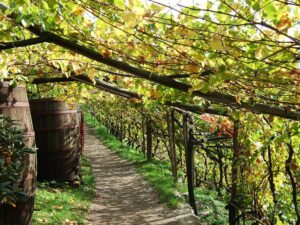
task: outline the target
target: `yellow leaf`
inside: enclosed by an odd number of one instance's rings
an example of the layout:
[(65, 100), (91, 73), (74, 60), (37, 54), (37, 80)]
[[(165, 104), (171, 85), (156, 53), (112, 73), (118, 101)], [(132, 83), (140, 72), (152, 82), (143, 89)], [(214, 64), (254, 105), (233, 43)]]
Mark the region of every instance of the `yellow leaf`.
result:
[(72, 63), (73, 70), (76, 75), (77, 75), (82, 73), (81, 68), (78, 64)]
[(188, 93), (191, 94), (195, 91), (197, 91), (201, 90), (201, 92), (204, 87), (205, 87), (206, 83), (203, 81), (198, 82), (200, 83), (195, 84), (190, 88), (188, 89)]
[(192, 74), (190, 77), (191, 79), (200, 78), (200, 74)]
[(158, 99), (160, 97), (160, 93), (155, 89), (151, 89), (149, 95), (150, 93), (150, 98), (153, 99)]
[(76, 8), (76, 9), (72, 11), (72, 14), (76, 16), (82, 16), (84, 12), (83, 8), (79, 7)]
[(122, 17), (124, 21), (127, 26), (132, 27), (136, 26), (139, 22), (138, 16), (135, 12), (129, 11), (125, 11), (122, 13)]
[(212, 49), (220, 51), (224, 49), (223, 42), (222, 43), (222, 38), (219, 34), (215, 34), (211, 40), (210, 45), (210, 46)]
[(202, 61), (206, 59), (207, 58), (203, 55), (199, 53), (195, 52), (193, 55), (197, 60)]
[(188, 94), (191, 94), (195, 91), (193, 87), (188, 89)]
[(129, 0), (128, 3), (129, 3), (129, 7), (135, 7), (135, 1), (133, 0)]
[(199, 72), (199, 68), (198, 65), (194, 64), (189, 64), (185, 66), (185, 69), (191, 73), (198, 73)]
[(95, 68), (89, 68), (89, 70), (88, 68), (86, 72), (87, 74), (87, 75), (93, 82), (95, 85), (95, 77), (97, 76), (98, 72)]
[(37, 221), (41, 223), (48, 223), (48, 220), (46, 219), (37, 218)]
[(278, 21), (280, 21), (276, 28), (281, 31), (283, 31), (291, 27), (292, 22), (290, 18), (289, 19), (288, 14), (283, 14), (285, 15), (281, 16), (280, 20)]
[(0, 14), (0, 21), (2, 21), (6, 18), (4, 16)]
[(83, 25), (85, 26), (83, 27), (91, 27), (94, 23), (94, 22), (88, 19), (85, 20)]
[(234, 51), (231, 52), (232, 55), (236, 58), (237, 58), (241, 55), (239, 51), (234, 50)]
[(240, 105), (241, 103), (241, 97), (240, 96), (236, 96), (236, 100)]
[(260, 47), (262, 48), (258, 48), (255, 53), (255, 57), (260, 60), (267, 56), (269, 51), (268, 47)]
[(112, 51), (107, 49), (106, 49), (102, 51), (102, 55), (104, 58), (108, 58), (112, 55)]
[(225, 46), (225, 50), (230, 53), (233, 57), (237, 58), (241, 55), (239, 51), (236, 49), (229, 46)]
[(71, 74), (69, 73), (71, 72), (68, 71), (64, 72), (64, 75), (68, 78), (69, 78)]
[(232, 3), (231, 5), (232, 9), (237, 10), (241, 7), (240, 3)]

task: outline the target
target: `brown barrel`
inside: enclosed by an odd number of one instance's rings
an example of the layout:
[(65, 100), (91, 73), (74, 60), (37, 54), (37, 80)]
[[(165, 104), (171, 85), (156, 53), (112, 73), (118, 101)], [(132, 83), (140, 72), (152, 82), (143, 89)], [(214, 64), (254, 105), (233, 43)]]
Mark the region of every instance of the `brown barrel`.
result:
[[(21, 202), (22, 201), (17, 202), (15, 208), (11, 206), (7, 205), (0, 205), (0, 225), (30, 225), (31, 223), (33, 210), (36, 185), (37, 168), (36, 167), (36, 154), (27, 154), (22, 158), (22, 163), (24, 167), (21, 177), (19, 185), (23, 191), (27, 194), (28, 198), (27, 201)], [(2, 114), (10, 117), (17, 122), (21, 129), (23, 134), (23, 141), (27, 147), (35, 147), (35, 140), (31, 116), (28, 100), (27, 94), (25, 86), (18, 86), (14, 88), (9, 87), (9, 82), (0, 82), (0, 114)]]
[(67, 104), (63, 101), (47, 98), (49, 99), (38, 99), (30, 100), (30, 105), (33, 121), (34, 128), (36, 135), (36, 142), (38, 149), (38, 180), (70, 181), (77, 177), (79, 168), (79, 163), (81, 143), (80, 136), (80, 128), (77, 114), (77, 110), (70, 109)]

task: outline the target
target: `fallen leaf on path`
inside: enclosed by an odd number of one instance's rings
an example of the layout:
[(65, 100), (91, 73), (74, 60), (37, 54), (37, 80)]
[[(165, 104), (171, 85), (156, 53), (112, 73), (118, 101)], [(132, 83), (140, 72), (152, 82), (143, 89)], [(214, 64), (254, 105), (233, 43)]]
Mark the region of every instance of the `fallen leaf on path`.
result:
[(48, 223), (48, 220), (46, 219), (37, 218), (37, 221), (41, 223)]
[(74, 221), (67, 219), (66, 218), (65, 223), (67, 225), (78, 225), (78, 222), (76, 221)]
[(59, 205), (56, 205), (52, 207), (55, 209), (59, 209), (59, 210), (63, 209), (63, 206)]

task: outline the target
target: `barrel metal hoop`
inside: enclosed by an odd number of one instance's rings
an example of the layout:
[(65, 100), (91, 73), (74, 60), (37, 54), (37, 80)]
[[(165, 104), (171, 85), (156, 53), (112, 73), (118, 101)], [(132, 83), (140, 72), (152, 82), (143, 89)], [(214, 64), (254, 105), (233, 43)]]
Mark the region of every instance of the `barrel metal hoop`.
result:
[(23, 132), (22, 135), (24, 137), (35, 137), (35, 132), (33, 131), (26, 131), (28, 132)]
[(39, 151), (38, 154), (39, 158), (41, 156), (49, 157), (48, 156), (60, 154), (67, 154), (72, 153), (72, 152), (76, 154), (76, 152), (79, 152), (80, 148), (78, 147), (73, 147), (71, 148), (66, 148), (62, 150), (50, 151)]
[(37, 174), (36, 171), (34, 175), (30, 174), (28, 174), (24, 179), (23, 177), (23, 181), (34, 180), (36, 177)]
[(78, 112), (77, 110), (63, 110), (59, 111), (52, 111), (38, 112), (34, 112), (31, 114), (35, 116), (44, 115), (52, 115), (67, 114), (74, 114)]
[(47, 131), (62, 130), (75, 129), (79, 127), (78, 123), (77, 125), (73, 125), (69, 126), (71, 125), (65, 126), (61, 126), (49, 128), (39, 128), (35, 129), (36, 133), (38, 131)]
[(49, 162), (50, 160), (54, 160), (65, 159), (74, 160), (74, 161), (79, 159), (80, 158), (80, 154), (75, 154), (73, 155), (60, 155), (52, 156), (48, 156), (44, 158), (43, 157), (39, 157), (39, 161), (42, 162), (44, 161)]
[(59, 100), (54, 98), (43, 98), (41, 99), (30, 99), (30, 102), (36, 103), (45, 102), (65, 102), (63, 100)]
[(29, 103), (27, 102), (8, 102), (4, 103), (1, 103), (0, 105), (0, 109), (3, 108), (10, 108), (25, 107), (29, 107)]

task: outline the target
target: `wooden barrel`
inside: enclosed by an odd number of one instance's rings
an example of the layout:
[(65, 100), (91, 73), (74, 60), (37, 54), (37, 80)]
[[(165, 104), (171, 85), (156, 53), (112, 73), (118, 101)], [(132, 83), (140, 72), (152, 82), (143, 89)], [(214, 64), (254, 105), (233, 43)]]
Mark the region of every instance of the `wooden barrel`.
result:
[[(37, 168), (36, 167), (36, 154), (27, 154), (22, 158), (22, 163), (24, 168), (22, 172), (19, 185), (21, 188), (28, 196), (27, 201), (18, 201), (15, 208), (9, 205), (0, 205), (0, 225), (30, 225), (31, 223), (33, 210), (36, 185)], [(24, 144), (28, 147), (35, 147), (35, 140), (31, 116), (27, 94), (25, 86), (18, 86), (14, 88), (9, 87), (9, 82), (0, 82), (0, 114), (2, 114), (10, 117), (17, 122), (20, 127), (22, 131)]]
[(38, 99), (30, 100), (30, 105), (33, 121), (34, 128), (36, 135), (36, 143), (39, 150), (37, 155), (38, 159), (38, 180), (70, 181), (78, 176), (79, 168), (79, 161), (81, 149), (80, 128), (77, 114), (77, 110), (70, 109), (67, 104), (63, 101), (47, 98), (49, 99)]

